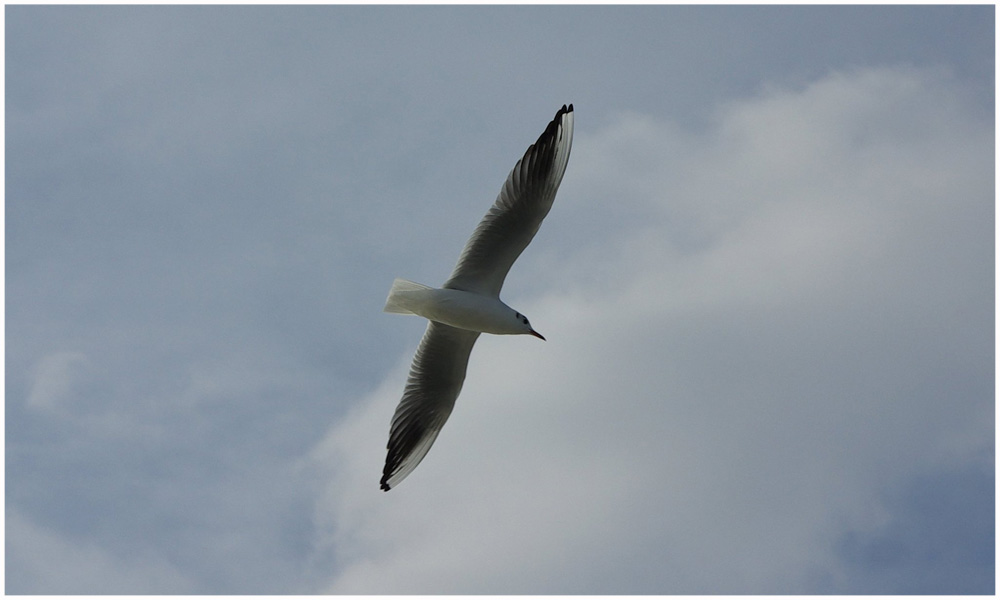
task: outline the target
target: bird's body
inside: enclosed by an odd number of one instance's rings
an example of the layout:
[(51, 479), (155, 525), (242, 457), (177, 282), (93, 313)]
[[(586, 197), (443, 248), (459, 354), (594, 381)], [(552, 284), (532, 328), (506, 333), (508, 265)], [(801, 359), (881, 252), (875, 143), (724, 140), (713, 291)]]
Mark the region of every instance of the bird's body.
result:
[(395, 280), (384, 308), (385, 312), (420, 315), (430, 321), (413, 360), (402, 398), (393, 416), (381, 488), (387, 491), (408, 475), (425, 456), (449, 416), (462, 387), (471, 350), (480, 333), (533, 335), (545, 339), (531, 328), (528, 319), (502, 302), (499, 293), (510, 267), (531, 240), (551, 207), (568, 161), (573, 131), (573, 107), (564, 105), (539, 138), (517, 163), (505, 182), (497, 199), (467, 243), (449, 280), (439, 289), (401, 279)]
[(539, 335), (528, 327), (526, 319), (501, 301), (499, 297), (461, 290), (445, 288), (433, 288), (401, 279), (396, 279), (383, 311), (401, 314), (414, 314), (435, 322), (466, 330), (494, 334), (521, 334), (525, 333)]

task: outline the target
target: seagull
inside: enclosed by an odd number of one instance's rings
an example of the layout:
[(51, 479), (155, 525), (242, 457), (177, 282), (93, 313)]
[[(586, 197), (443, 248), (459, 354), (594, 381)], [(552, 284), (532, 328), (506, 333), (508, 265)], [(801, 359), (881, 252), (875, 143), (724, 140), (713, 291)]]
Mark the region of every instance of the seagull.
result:
[(530, 146), (509, 174), (496, 200), (468, 240), (450, 277), (439, 289), (398, 278), (394, 280), (384, 308), (384, 312), (417, 315), (430, 320), (412, 362), (403, 394), (391, 421), (386, 460), (380, 485), (383, 492), (393, 488), (414, 470), (428, 452), (451, 413), (464, 381), (471, 351), (480, 333), (503, 334), (527, 334), (545, 340), (543, 336), (534, 330), (525, 316), (502, 302), (498, 295), (509, 269), (533, 238), (552, 205), (567, 165), (573, 137), (573, 108), (572, 104), (562, 106), (535, 143)]

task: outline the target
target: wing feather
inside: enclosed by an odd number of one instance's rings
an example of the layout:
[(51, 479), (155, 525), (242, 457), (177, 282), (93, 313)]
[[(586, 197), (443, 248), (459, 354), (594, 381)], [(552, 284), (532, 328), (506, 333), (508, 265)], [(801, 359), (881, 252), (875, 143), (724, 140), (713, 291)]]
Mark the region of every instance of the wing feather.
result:
[(470, 353), (480, 333), (461, 329), (430, 321), (412, 363), (402, 398), (395, 411), (391, 424), (385, 465), (380, 483), (382, 489), (387, 491), (407, 476), (424, 458), (450, 415), (463, 384)]
[(531, 145), (509, 174), (496, 201), (478, 225), (465, 247), (453, 272), (443, 287), (497, 296), (512, 265), (534, 236), (551, 207), (568, 162), (573, 136), (573, 104), (560, 109), (535, 143)]

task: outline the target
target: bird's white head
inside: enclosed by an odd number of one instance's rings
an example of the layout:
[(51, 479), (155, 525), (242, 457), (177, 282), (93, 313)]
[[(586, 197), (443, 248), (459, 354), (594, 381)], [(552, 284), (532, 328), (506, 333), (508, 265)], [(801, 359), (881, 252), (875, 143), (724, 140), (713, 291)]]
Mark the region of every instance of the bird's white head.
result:
[(517, 322), (517, 327), (519, 333), (532, 335), (545, 341), (545, 338), (531, 327), (529, 320), (523, 315), (515, 311), (514, 316)]

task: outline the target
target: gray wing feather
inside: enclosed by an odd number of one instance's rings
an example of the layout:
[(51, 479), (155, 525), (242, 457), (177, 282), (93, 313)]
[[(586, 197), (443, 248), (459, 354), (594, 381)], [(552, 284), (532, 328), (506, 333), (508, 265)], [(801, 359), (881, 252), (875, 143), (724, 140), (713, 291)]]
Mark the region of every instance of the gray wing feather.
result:
[(411, 365), (403, 396), (395, 411), (391, 425), (385, 465), (380, 483), (382, 489), (387, 491), (407, 476), (424, 458), (450, 415), (463, 384), (471, 350), (480, 333), (461, 329), (430, 321)]
[(531, 145), (509, 174), (496, 201), (477, 227), (467, 243), (451, 276), (443, 287), (497, 296), (512, 265), (534, 236), (551, 207), (568, 162), (573, 136), (573, 104), (561, 108), (535, 143)]

